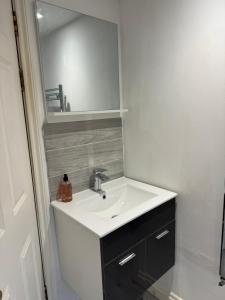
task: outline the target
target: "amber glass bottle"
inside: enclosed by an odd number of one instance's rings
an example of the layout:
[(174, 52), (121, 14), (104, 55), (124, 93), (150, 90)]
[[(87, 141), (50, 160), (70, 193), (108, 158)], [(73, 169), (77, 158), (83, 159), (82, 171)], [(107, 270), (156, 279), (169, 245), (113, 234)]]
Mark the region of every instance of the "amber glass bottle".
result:
[(67, 174), (64, 174), (63, 181), (60, 183), (57, 195), (57, 200), (64, 202), (68, 202), (72, 201), (72, 185), (69, 180)]

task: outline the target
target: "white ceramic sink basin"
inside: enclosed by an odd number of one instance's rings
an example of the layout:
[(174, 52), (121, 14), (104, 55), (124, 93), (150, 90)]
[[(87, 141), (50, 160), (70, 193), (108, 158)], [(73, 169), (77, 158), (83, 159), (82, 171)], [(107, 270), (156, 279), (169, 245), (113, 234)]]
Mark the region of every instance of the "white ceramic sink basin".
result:
[(148, 191), (143, 190), (131, 184), (123, 184), (123, 185), (110, 189), (106, 193), (106, 198), (104, 199), (98, 195), (80, 204), (80, 207), (88, 211), (93, 213), (102, 218), (109, 219), (115, 218), (119, 216), (124, 213), (125, 213), (146, 201), (148, 201), (152, 198), (156, 197), (157, 195)]
[(87, 190), (73, 195), (73, 201), (69, 203), (64, 203), (56, 201), (52, 201), (52, 206), (89, 229), (100, 237), (104, 236), (132, 220), (149, 211), (169, 200), (176, 197), (176, 193), (136, 181), (125, 177), (120, 178), (106, 183), (101, 186), (106, 193), (106, 199), (104, 199), (98, 194), (91, 190)]

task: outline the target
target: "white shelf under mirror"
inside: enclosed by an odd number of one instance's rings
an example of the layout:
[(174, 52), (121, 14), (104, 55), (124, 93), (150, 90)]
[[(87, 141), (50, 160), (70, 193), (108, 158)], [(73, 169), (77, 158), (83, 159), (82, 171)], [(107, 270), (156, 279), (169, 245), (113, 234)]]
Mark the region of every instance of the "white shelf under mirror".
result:
[(48, 123), (66, 122), (77, 121), (93, 120), (98, 119), (108, 119), (121, 117), (123, 113), (129, 112), (128, 111), (128, 109), (119, 109), (121, 110), (115, 110), (97, 111), (93, 111), (65, 112), (52, 112), (47, 114), (47, 119)]

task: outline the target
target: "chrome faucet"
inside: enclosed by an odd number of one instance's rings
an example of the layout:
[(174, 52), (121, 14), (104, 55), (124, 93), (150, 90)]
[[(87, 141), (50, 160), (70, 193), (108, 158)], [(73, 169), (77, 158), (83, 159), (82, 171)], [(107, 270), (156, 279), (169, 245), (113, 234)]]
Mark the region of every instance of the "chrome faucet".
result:
[(96, 192), (105, 199), (106, 198), (106, 194), (104, 190), (102, 190), (102, 186), (101, 188), (102, 183), (108, 181), (109, 179), (109, 177), (104, 174), (103, 173), (108, 170), (102, 168), (95, 168), (93, 171), (93, 175), (91, 177), (90, 184), (90, 188), (94, 191)]

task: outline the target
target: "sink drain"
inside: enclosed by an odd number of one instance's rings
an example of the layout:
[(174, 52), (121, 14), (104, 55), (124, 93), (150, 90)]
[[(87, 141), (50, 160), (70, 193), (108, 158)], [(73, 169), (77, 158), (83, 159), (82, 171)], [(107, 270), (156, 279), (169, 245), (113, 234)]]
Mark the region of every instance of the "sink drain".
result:
[(110, 217), (112, 218), (111, 219), (115, 218), (119, 215), (114, 215)]

